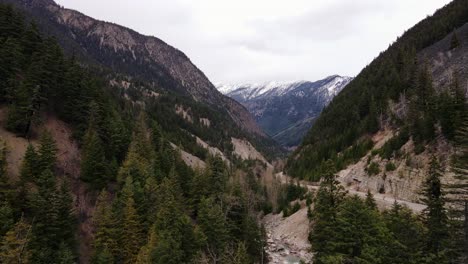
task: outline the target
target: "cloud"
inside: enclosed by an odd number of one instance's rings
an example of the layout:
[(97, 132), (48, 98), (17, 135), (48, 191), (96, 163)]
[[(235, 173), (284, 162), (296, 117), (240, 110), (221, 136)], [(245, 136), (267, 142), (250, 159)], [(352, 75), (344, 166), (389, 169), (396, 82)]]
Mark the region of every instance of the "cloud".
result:
[(295, 80), (300, 79), (315, 80), (332, 74), (355, 75), (367, 64), (408, 28), (451, 0), (286, 0), (170, 0), (57, 0), (60, 4), (83, 12), (94, 17), (124, 25), (145, 34), (158, 37), (186, 53), (197, 66), (202, 69), (213, 82), (260, 82), (272, 80)]

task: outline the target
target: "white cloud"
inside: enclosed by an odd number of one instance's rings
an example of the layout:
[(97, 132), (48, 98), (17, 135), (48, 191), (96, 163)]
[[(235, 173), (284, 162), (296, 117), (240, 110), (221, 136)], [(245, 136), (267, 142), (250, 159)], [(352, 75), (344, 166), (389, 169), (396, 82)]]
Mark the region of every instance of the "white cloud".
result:
[(114, 22), (131, 28), (142, 33), (158, 37), (186, 53), (198, 67), (202, 69), (213, 82), (260, 82), (274, 80), (282, 81), (303, 79), (314, 80), (333, 74), (338, 74), (354, 76), (375, 57), (408, 28), (450, 1), (445, 0), (261, 0), (92, 0), (56, 0), (60, 4), (99, 19)]

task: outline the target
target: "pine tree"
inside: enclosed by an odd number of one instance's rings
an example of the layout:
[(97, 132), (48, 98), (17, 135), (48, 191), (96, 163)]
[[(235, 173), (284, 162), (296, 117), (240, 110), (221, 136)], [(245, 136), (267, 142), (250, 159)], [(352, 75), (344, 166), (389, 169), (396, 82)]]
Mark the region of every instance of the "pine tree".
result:
[(39, 157), (38, 158), (38, 166), (39, 174), (45, 170), (49, 170), (53, 171), (55, 167), (57, 151), (57, 148), (56, 143), (52, 137), (52, 136), (49, 131), (45, 131), (41, 136), (40, 141), (40, 146), (38, 150)]
[(135, 203), (133, 198), (128, 198), (126, 202), (125, 207), (123, 211), (122, 228), (122, 236), (121, 247), (123, 255), (123, 263), (133, 263), (136, 259), (137, 256), (140, 249), (143, 244), (143, 240), (142, 229), (138, 214), (135, 208)]
[(228, 241), (227, 224), (224, 218), (224, 214), (221, 207), (217, 204), (216, 204), (212, 198), (205, 198), (201, 200), (200, 209), (198, 215), (198, 223), (199, 227), (205, 238), (205, 249), (207, 253), (215, 264), (222, 256)]
[(7, 171), (7, 156), (8, 150), (6, 144), (6, 142), (0, 139), (0, 202), (6, 201), (11, 199), (11, 194), (13, 190), (12, 189), (10, 185), (10, 180)]
[(448, 194), (453, 205), (450, 211), (452, 222), (454, 236), (453, 240), (455, 244), (455, 248), (456, 254), (460, 256), (460, 261), (464, 261), (468, 260), (468, 210), (467, 206), (468, 198), (468, 116), (467, 112), (464, 112), (461, 124), (455, 134), (454, 144), (457, 150), (452, 163), (452, 171), (455, 173), (454, 182), (447, 186)]
[(369, 208), (364, 200), (356, 196), (353, 196), (344, 200), (338, 211), (336, 224), (336, 236), (334, 239), (334, 250), (327, 254), (334, 255), (340, 255), (344, 257), (346, 263), (362, 262), (366, 263), (391, 263), (385, 259), (386, 249), (382, 246), (388, 243), (389, 236), (388, 231), (381, 220), (379, 213), (373, 208)]
[(319, 260), (323, 258), (334, 254), (337, 249), (337, 243), (336, 245), (338, 235), (336, 230), (338, 209), (346, 194), (345, 190), (336, 179), (332, 162), (328, 160), (325, 165), (325, 173), (319, 190), (316, 196), (315, 201), (313, 215), (313, 226), (312, 231), (309, 236), (310, 241), (313, 246), (312, 250), (315, 252), (316, 259)]
[(180, 188), (174, 178), (164, 178), (158, 189), (158, 210), (156, 220), (152, 231), (157, 239), (156, 246), (152, 249), (151, 258), (153, 263), (173, 263), (190, 262), (194, 255), (199, 249), (198, 243), (196, 237), (190, 218), (184, 212), (180, 192)]
[(387, 228), (390, 232), (394, 240), (386, 244), (387, 254), (391, 259), (392, 263), (399, 264), (399, 263), (404, 264), (412, 263), (417, 264), (422, 262), (421, 255), (422, 257), (422, 251), (424, 244), (424, 235), (425, 230), (423, 225), (410, 209), (395, 202), (391, 208), (383, 213), (384, 222)]
[(448, 219), (445, 207), (445, 202), (442, 190), (442, 185), (440, 180), (441, 176), (441, 169), (437, 159), (433, 157), (430, 164), (429, 174), (425, 182), (423, 192), (424, 198), (423, 200), (427, 206), (423, 213), (426, 227), (428, 231), (426, 250), (429, 255), (428, 257), (433, 259), (439, 263), (444, 263), (447, 261), (446, 256), (448, 233)]
[(93, 216), (93, 222), (95, 230), (95, 234), (93, 244), (93, 263), (103, 263), (102, 260), (113, 260), (108, 262), (113, 263), (114, 256), (117, 252), (119, 248), (117, 242), (116, 221), (112, 209), (110, 202), (110, 195), (106, 190), (102, 190), (98, 197), (96, 204), (96, 210)]
[(106, 166), (106, 162), (105, 155), (101, 140), (94, 127), (94, 125), (90, 125), (86, 134), (83, 141), (82, 157), (81, 162), (81, 179), (86, 182), (91, 184), (91, 187), (95, 189), (102, 189), (107, 185), (108, 181), (108, 172)]
[(225, 165), (221, 157), (217, 156), (211, 159), (208, 166), (208, 173), (210, 180), (209, 179), (211, 186), (210, 195), (212, 195), (217, 201), (221, 201), (221, 196), (225, 190), (227, 179), (227, 173)]
[(38, 156), (34, 147), (32, 144), (29, 144), (26, 150), (21, 167), (20, 175), (21, 179), (21, 181), (25, 183), (27, 182), (36, 180), (37, 176)]
[(369, 189), (368, 192), (367, 191), (365, 202), (368, 207), (372, 210), (376, 210), (377, 209), (377, 205), (373, 195), (370, 191)]
[(28, 216), (31, 210), (31, 205), (34, 203), (31, 200), (31, 190), (30, 183), (37, 183), (39, 179), (38, 168), (38, 156), (35, 149), (32, 144), (29, 144), (25, 153), (20, 169), (20, 180), (18, 184), (18, 190), (16, 198), (14, 203), (16, 207), (19, 211), (23, 212)]
[[(39, 262), (46, 262), (51, 259), (58, 259), (60, 254), (73, 255), (73, 249), (75, 245), (75, 220), (72, 214), (70, 193), (65, 184), (58, 190), (54, 174), (49, 169), (45, 169), (41, 174), (37, 182), (38, 190), (34, 197), (33, 202), (34, 223), (31, 244), (32, 259)], [(66, 246), (61, 247), (62, 243)]]

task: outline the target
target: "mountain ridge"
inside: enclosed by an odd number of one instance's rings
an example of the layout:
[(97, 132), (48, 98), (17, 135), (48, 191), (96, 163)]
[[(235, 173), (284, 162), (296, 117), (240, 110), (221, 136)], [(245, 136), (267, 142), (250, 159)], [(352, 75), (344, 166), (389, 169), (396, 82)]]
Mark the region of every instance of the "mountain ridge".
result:
[(326, 105), (353, 79), (350, 77), (344, 77), (337, 75), (332, 75), (314, 82), (308, 81), (277, 82), (275, 81), (263, 83), (245, 84), (224, 84), (218, 83), (217, 87), (220, 91), (244, 105), (255, 118), (259, 125), (274, 139), (287, 148), (293, 148), (299, 144), (305, 134), (312, 125), (315, 119)]
[(266, 137), (244, 107), (219, 93), (203, 72), (195, 65), (191, 61), (186, 54), (154, 36), (143, 35), (127, 27), (112, 23), (95, 19), (75, 10), (65, 8), (50, 0), (2, 0), (1, 2), (13, 4), (32, 14), (43, 26), (49, 35), (55, 35), (68, 53), (80, 55), (95, 63), (109, 68), (113, 71), (123, 73), (146, 81), (155, 88), (170, 89), (178, 93), (189, 96), (197, 101), (209, 104), (213, 108), (224, 108), (236, 124), (246, 131), (261, 137)]

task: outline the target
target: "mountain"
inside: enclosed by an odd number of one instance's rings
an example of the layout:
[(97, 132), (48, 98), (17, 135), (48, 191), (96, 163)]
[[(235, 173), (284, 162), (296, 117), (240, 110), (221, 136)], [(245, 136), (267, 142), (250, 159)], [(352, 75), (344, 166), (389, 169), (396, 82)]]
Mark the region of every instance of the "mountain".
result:
[[(100, 47), (102, 54), (90, 56), (93, 46), (80, 47), (92, 43), (92, 31), (82, 31), (63, 23), (62, 34), (71, 34), (74, 38), (65, 37), (53, 29), (59, 29), (57, 9), (68, 12), (49, 1), (16, 1), (18, 5), (31, 11), (44, 12), (37, 23), (34, 17), (10, 5), (0, 4), (0, 263), (187, 263), (199, 263), (211, 258), (223, 263), (234, 256), (245, 263), (266, 261), (263, 253), (264, 237), (258, 217), (263, 207), (271, 211), (276, 209), (266, 197), (285, 197), (285, 189), (269, 193), (256, 176), (265, 171), (274, 172), (268, 161), (253, 145), (271, 145), (267, 138), (238, 125), (221, 103), (250, 115), (241, 105), (203, 84), (203, 77), (189, 61), (169, 47), (162, 53), (173, 57), (166, 61), (151, 62), (151, 58), (141, 60), (149, 62), (131, 74), (116, 64), (119, 59), (130, 61), (125, 53), (106, 46)], [(85, 16), (77, 15), (80, 26), (95, 22)], [(76, 53), (64, 53), (65, 41), (76, 47)], [(118, 38), (125, 37), (125, 30), (104, 35)], [(194, 70), (178, 74), (164, 69)], [(111, 26), (113, 32), (122, 28)], [(150, 72), (146, 77), (140, 73)], [(74, 18), (76, 12), (69, 11)]]
[(218, 92), (202, 71), (197, 68), (184, 53), (155, 37), (145, 36), (125, 27), (91, 18), (77, 11), (64, 8), (58, 5), (53, 0), (2, 0), (1, 2), (11, 3), (25, 11), (37, 22), (44, 33), (55, 37), (68, 54), (72, 54), (93, 65), (98, 65), (114, 73), (122, 74), (143, 81), (153, 89), (162, 89), (193, 98), (194, 100), (208, 105), (218, 111), (227, 112), (231, 119), (246, 132), (262, 138), (266, 137), (245, 108), (233, 100), (224, 96)]
[(263, 128), (265, 132), (282, 145), (288, 148), (293, 148), (299, 145), (306, 133), (310, 128), (322, 110), (352, 79), (351, 77), (345, 77), (334, 75), (318, 81), (312, 82), (308, 81), (290, 82), (272, 82), (261, 84), (241, 84), (235, 85), (217, 84), (218, 90), (224, 94), (234, 99), (244, 105), (255, 118), (258, 124)]

